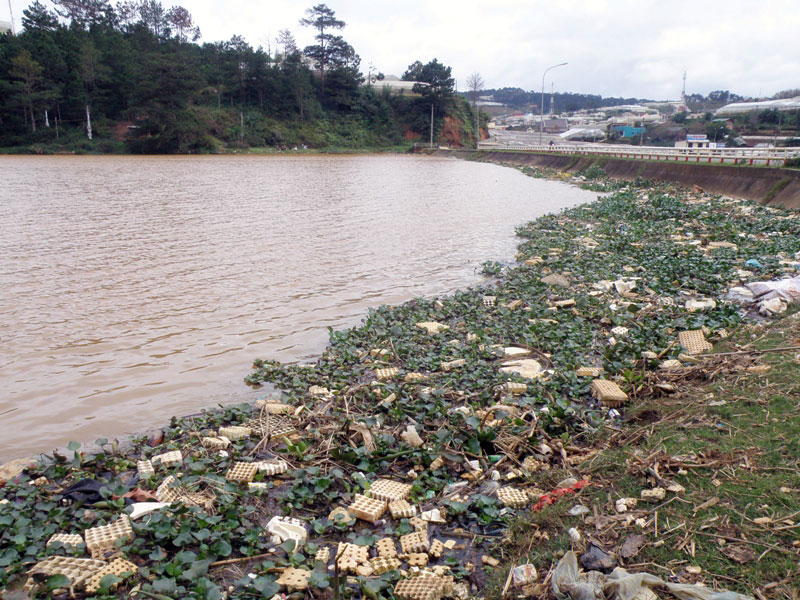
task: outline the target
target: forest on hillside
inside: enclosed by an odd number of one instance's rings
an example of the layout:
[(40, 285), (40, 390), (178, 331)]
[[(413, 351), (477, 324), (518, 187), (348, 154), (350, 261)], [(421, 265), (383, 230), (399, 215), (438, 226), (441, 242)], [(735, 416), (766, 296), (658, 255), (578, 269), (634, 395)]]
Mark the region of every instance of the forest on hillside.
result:
[(298, 24), (315, 32), (314, 44), (299, 49), (290, 29), (280, 31), (275, 49), (254, 48), (237, 34), (227, 41), (199, 44), (200, 30), (189, 11), (180, 6), (165, 7), (157, 0), (123, 0), (114, 5), (107, 0), (54, 0), (54, 12), (37, 0), (24, 11), (20, 35), (0, 35), (0, 147), (44, 151), (74, 150), (108, 152), (123, 151), (147, 153), (202, 152), (253, 147), (386, 147), (418, 139), (429, 141), (432, 106), (436, 141), (444, 128), (450, 139), (472, 144), (476, 135), (474, 107), (455, 93), (451, 69), (434, 59), (428, 62), (412, 61), (403, 78), (418, 81), (412, 96), (400, 96), (379, 85), (364, 85), (359, 55), (340, 33), (347, 25), (324, 3), (308, 8)]

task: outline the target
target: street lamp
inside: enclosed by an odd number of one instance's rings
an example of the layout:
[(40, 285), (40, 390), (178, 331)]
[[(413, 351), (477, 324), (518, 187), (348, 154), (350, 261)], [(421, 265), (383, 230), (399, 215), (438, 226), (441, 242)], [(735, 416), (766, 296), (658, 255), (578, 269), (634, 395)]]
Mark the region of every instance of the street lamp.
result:
[(540, 128), (539, 145), (542, 145), (543, 127), (543, 121), (544, 99), (544, 87), (545, 77), (548, 71), (557, 67), (563, 66), (569, 64), (566, 62), (557, 64), (547, 68), (543, 73), (542, 84), (541, 103), (540, 124)]

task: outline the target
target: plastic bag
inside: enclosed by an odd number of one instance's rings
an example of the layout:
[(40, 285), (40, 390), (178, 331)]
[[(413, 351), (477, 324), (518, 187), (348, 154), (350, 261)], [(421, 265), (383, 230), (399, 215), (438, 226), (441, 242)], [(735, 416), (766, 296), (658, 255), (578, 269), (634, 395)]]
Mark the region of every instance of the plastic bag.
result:
[(631, 574), (619, 566), (608, 576), (596, 571), (580, 573), (576, 555), (570, 550), (559, 562), (555, 569), (551, 580), (552, 590), (559, 600), (569, 599), (574, 600), (631, 600), (645, 588), (656, 588), (665, 589), (679, 600), (754, 600), (751, 596), (725, 591), (718, 592), (698, 584), (675, 584), (666, 582), (647, 572)]

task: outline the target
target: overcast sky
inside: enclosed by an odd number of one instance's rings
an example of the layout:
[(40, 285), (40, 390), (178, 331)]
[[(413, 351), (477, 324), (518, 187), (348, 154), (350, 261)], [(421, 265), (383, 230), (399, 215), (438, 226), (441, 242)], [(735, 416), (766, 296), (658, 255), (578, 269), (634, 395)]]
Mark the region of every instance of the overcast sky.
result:
[[(552, 80), (555, 90), (652, 99), (679, 99), (682, 74), (687, 70), (687, 94), (723, 89), (749, 96), (771, 95), (783, 89), (800, 88), (800, 0), (547, 0), (401, 0), (328, 0), (328, 4), (347, 25), (341, 33), (360, 55), (364, 72), (371, 63), (382, 73), (400, 75), (414, 59), (426, 62), (434, 58), (452, 67), (460, 89), (471, 72), (480, 72), (488, 88), (509, 86), (540, 90), (543, 72), (548, 66), (566, 61), (570, 64), (548, 72), (546, 89)], [(180, 3), (192, 13), (205, 41), (226, 40), (238, 33), (254, 46), (265, 46), (285, 27), (293, 32), (301, 48), (312, 42), (312, 31), (298, 26), (306, 8), (319, 0), (303, 3), (296, 0), (161, 0), (165, 7)], [(19, 27), (21, 12), (32, 0), (11, 0)], [(3, 2), (0, 19), (7, 19), (7, 2)]]

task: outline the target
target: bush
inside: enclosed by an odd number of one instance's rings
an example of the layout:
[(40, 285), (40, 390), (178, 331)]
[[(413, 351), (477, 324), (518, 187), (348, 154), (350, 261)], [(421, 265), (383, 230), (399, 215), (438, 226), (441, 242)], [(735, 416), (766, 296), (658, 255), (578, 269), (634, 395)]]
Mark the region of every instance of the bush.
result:
[(796, 157), (794, 158), (790, 158), (785, 161), (784, 166), (784, 167), (791, 168), (800, 168), (800, 157)]

